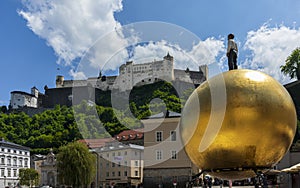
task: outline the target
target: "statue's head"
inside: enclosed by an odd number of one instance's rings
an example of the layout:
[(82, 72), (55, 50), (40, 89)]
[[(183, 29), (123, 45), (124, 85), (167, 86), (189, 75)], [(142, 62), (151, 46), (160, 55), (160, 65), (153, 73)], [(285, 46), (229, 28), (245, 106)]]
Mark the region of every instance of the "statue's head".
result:
[(234, 34), (230, 33), (228, 36), (228, 39), (234, 39)]

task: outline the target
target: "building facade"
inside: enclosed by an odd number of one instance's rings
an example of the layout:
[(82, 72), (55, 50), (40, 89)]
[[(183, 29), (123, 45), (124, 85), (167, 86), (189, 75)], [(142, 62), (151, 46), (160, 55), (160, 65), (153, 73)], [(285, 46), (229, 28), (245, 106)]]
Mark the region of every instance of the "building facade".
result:
[(35, 168), (39, 169), (40, 173), (40, 185), (48, 185), (51, 187), (55, 187), (59, 185), (59, 183), (57, 177), (57, 170), (56, 161), (56, 157), (52, 150), (47, 154), (47, 155), (45, 159), (41, 161), (39, 159), (36, 163), (36, 165), (40, 165)]
[(106, 188), (112, 186), (125, 187), (132, 186), (136, 187), (142, 183), (143, 177), (143, 168), (144, 148), (143, 146), (131, 144), (126, 145), (116, 141), (114, 142), (109, 142), (103, 147), (94, 150), (96, 151), (98, 157), (97, 160), (97, 171), (96, 182), (98, 187)]
[(10, 108), (15, 109), (21, 108), (24, 107), (28, 107), (37, 108), (38, 106), (38, 98), (39, 92), (37, 88), (36, 87), (32, 87), (34, 88), (31, 88), (31, 93), (28, 93), (20, 91), (12, 91), (11, 94), (10, 104)]
[(24, 168), (30, 168), (30, 148), (25, 147), (11, 142), (5, 141), (3, 138), (0, 142), (0, 187), (10, 186), (14, 186), (18, 185), (19, 179), (19, 169)]
[(192, 178), (194, 176), (199, 173), (199, 169), (193, 164), (185, 152), (184, 147), (181, 141), (179, 131), (179, 125), (180, 117), (170, 117), (168, 118), (155, 118), (143, 120), (144, 128), (144, 148), (144, 180), (143, 182), (144, 188), (161, 187), (170, 187), (185, 188), (187, 184)]

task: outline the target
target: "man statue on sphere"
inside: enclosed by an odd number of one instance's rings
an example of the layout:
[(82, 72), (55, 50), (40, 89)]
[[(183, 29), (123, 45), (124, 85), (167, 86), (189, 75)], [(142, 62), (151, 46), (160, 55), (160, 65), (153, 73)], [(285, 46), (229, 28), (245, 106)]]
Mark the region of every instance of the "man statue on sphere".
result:
[(234, 40), (234, 36), (233, 34), (229, 34), (228, 37), (227, 53), (226, 54), (228, 58), (228, 64), (229, 70), (237, 69), (238, 68), (237, 65), (237, 56), (238, 50), (236, 42)]

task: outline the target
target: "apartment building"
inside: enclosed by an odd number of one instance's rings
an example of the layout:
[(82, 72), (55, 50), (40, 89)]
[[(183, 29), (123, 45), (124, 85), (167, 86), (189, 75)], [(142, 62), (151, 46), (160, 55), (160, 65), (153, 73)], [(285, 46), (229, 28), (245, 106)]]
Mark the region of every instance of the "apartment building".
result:
[(94, 150), (97, 154), (97, 174), (96, 181), (98, 187), (103, 187), (103, 188), (116, 185), (119, 187), (137, 186), (141, 184), (143, 179), (143, 168), (144, 148), (143, 146), (132, 144), (127, 145), (117, 141), (109, 142), (104, 146)]
[(29, 168), (30, 166), (30, 148), (26, 147), (1, 139), (0, 142), (0, 187), (10, 186), (14, 186), (18, 185), (19, 179), (19, 169), (24, 168)]
[(144, 175), (143, 182), (144, 188), (161, 187), (172, 187), (176, 186), (177, 188), (181, 187), (185, 188), (187, 183), (191, 180), (193, 176), (199, 173), (199, 169), (193, 164), (185, 152), (184, 147), (181, 141), (179, 133), (179, 125), (180, 117), (170, 117), (168, 118), (152, 118), (143, 120), (144, 128)]

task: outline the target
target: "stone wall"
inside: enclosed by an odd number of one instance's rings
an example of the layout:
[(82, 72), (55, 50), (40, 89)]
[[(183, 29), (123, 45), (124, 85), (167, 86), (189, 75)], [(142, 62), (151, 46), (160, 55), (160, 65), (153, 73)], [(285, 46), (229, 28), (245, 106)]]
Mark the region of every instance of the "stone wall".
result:
[(144, 188), (155, 188), (160, 186), (162, 188), (174, 188), (174, 187), (173, 183), (176, 182), (177, 183), (176, 188), (186, 188), (186, 185), (191, 178), (191, 168), (180, 168), (172, 169), (174, 168), (162, 169), (156, 169), (144, 168), (144, 172), (143, 185)]

